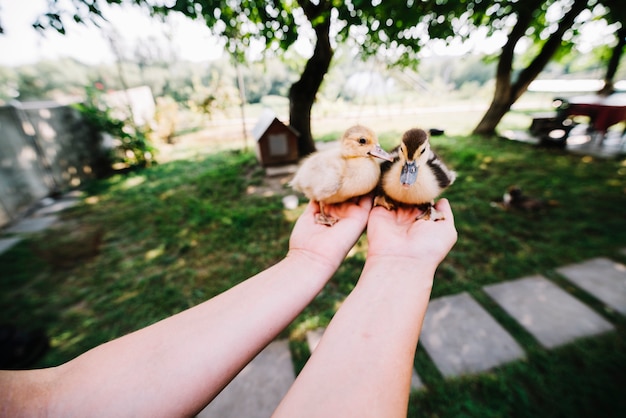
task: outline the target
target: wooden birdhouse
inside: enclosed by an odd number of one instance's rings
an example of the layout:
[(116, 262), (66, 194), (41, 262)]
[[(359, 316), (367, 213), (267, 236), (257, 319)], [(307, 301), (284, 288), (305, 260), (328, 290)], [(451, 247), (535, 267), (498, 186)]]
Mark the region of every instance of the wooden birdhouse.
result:
[(299, 133), (292, 128), (282, 123), (270, 109), (264, 110), (252, 131), (253, 138), (256, 142), (257, 157), (263, 166), (273, 166), (298, 163), (298, 141)]

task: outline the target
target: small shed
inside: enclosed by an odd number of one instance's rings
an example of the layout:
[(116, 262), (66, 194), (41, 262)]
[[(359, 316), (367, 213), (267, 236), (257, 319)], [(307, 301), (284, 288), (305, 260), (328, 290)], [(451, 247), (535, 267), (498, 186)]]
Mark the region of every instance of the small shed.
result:
[(298, 141), (299, 133), (292, 128), (282, 123), (277, 117), (273, 111), (265, 108), (252, 132), (253, 137), (256, 142), (257, 157), (263, 166), (272, 166), (298, 163)]

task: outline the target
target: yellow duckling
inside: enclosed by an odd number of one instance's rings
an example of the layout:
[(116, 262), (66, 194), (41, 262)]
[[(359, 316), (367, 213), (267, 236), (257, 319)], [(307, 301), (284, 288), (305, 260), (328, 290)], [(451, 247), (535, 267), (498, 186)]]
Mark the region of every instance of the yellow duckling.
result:
[(438, 156), (431, 150), (428, 136), (426, 132), (420, 129), (411, 129), (403, 134), (402, 142), (392, 153), (395, 161), (388, 163), (383, 163), (381, 167), (382, 173), (374, 204), (385, 207), (389, 210), (400, 204), (415, 205), (424, 211), (418, 219), (430, 219), (434, 220), (443, 219), (442, 215), (434, 209), (434, 199), (453, 183), (456, 178), (456, 173), (448, 168)]
[(309, 199), (319, 202), (320, 210), (315, 222), (329, 226), (333, 225), (339, 220), (325, 213), (325, 205), (343, 202), (355, 197), (364, 195), (372, 191), (379, 182), (380, 174), (380, 166), (374, 157), (392, 161), (391, 156), (380, 147), (376, 134), (370, 129), (359, 124), (346, 130), (341, 139), (339, 147), (314, 153), (306, 158), (290, 183), (291, 187), (303, 193)]

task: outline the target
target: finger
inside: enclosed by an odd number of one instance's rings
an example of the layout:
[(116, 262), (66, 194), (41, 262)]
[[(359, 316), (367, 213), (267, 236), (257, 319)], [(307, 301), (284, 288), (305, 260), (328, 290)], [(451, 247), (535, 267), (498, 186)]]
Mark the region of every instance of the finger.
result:
[(398, 215), (397, 218), (398, 223), (407, 224), (411, 224), (415, 222), (415, 221), (422, 212), (421, 210), (414, 206), (403, 206), (396, 209)]
[(381, 206), (377, 206), (370, 210), (369, 217), (371, 219), (376, 219), (391, 220), (395, 218), (395, 211), (392, 211), (388, 210)]
[(357, 204), (358, 206), (362, 207), (368, 211), (372, 209), (374, 197), (372, 193), (370, 193), (359, 197)]
[(302, 215), (303, 216), (314, 216), (315, 214), (320, 212), (319, 202), (310, 199)]
[(435, 209), (443, 213), (446, 221), (447, 220), (454, 221), (454, 216), (449, 201), (445, 198), (441, 198), (435, 205)]

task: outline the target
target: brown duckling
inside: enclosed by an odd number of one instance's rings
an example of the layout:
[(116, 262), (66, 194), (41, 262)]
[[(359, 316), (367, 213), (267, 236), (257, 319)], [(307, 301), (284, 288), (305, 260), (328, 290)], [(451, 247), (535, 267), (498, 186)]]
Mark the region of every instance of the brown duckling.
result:
[(385, 162), (381, 165), (382, 172), (375, 203), (390, 210), (401, 204), (418, 206), (423, 212), (417, 219), (430, 219), (434, 220), (443, 219), (442, 215), (433, 208), (434, 200), (448, 187), (456, 180), (456, 173), (448, 168), (438, 156), (431, 149), (428, 135), (423, 129), (411, 129), (404, 133), (401, 144), (393, 151), (394, 161), (389, 163)]
[(504, 194), (501, 204), (504, 209), (517, 209), (525, 211), (539, 211), (547, 208), (551, 206), (557, 206), (558, 202), (551, 200), (546, 200), (526, 195), (518, 185), (511, 185)]
[(380, 176), (380, 165), (375, 158), (392, 160), (391, 156), (380, 147), (376, 134), (370, 129), (359, 124), (346, 130), (341, 139), (339, 147), (317, 152), (306, 158), (290, 183), (291, 187), (303, 193), (309, 199), (319, 202), (321, 212), (317, 215), (316, 222), (331, 226), (339, 220), (325, 213), (325, 205), (344, 202), (354, 197), (361, 196), (371, 192), (377, 186)]

